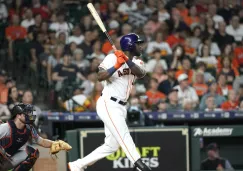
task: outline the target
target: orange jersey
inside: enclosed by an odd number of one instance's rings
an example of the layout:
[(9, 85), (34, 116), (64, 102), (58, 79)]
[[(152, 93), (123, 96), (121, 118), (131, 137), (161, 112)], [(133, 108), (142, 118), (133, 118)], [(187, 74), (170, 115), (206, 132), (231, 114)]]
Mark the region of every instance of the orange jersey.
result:
[(20, 26), (10, 26), (8, 27), (7, 27), (5, 31), (6, 37), (11, 37), (12, 40), (23, 39), (27, 36), (27, 31), (24, 27)]
[(199, 17), (195, 16), (197, 17), (192, 17), (188, 16), (184, 18), (184, 22), (189, 26), (194, 23), (198, 23), (199, 21)]
[(166, 97), (166, 95), (158, 91), (155, 93), (154, 93), (149, 90), (146, 92), (146, 94), (148, 98), (148, 104), (150, 105), (155, 104), (161, 99), (165, 99)]
[(238, 108), (239, 102), (237, 101), (238, 102), (233, 102), (227, 101), (225, 102), (221, 105), (221, 108), (224, 110), (234, 110)]
[(171, 47), (172, 47), (177, 44), (184, 44), (184, 39), (175, 37), (174, 35), (170, 35), (170, 37), (169, 35), (166, 41), (170, 46)]
[(241, 47), (236, 47), (234, 50), (235, 60), (237, 61), (238, 65), (243, 65), (243, 48)]
[(194, 90), (195, 89), (198, 96), (203, 96), (208, 90), (208, 86), (205, 84), (200, 84), (197, 83), (193, 84), (193, 86)]

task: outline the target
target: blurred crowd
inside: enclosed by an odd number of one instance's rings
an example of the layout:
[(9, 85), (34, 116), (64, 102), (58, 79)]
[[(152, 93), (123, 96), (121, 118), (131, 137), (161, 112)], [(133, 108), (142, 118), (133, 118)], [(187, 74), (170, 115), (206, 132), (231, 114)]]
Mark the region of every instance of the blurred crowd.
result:
[(12, 106), (20, 101), (33, 103), (33, 99), (44, 96), (42, 103), (46, 104), (49, 110), (78, 112), (87, 111), (95, 111), (95, 104), (103, 89), (103, 84), (97, 81), (97, 71), (99, 65), (106, 55), (113, 52), (111, 45), (95, 22), (86, 6), (89, 1), (93, 3), (106, 26), (109, 34), (114, 41), (118, 50), (121, 36), (130, 33), (137, 33), (146, 42), (143, 44), (144, 52), (141, 57), (145, 63), (147, 74), (144, 78), (137, 81), (132, 90), (127, 106), (136, 106), (145, 111), (171, 111), (175, 110), (190, 111), (197, 110), (210, 111), (233, 110), (243, 110), (243, 1), (239, 0), (98, 0), (88, 0), (84, 1), (76, 0), (0, 0), (0, 116), (8, 116)]

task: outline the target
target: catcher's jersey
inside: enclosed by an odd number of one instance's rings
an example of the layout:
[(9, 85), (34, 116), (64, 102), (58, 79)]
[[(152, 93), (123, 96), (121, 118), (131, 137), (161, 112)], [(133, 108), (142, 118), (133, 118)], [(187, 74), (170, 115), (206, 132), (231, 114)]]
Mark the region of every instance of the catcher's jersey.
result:
[[(16, 139), (12, 139), (12, 138), (12, 130), (9, 124), (7, 123), (2, 123), (4, 124), (0, 124), (0, 141), (4, 140), (5, 138), (6, 142), (8, 138), (10, 138), (12, 142), (12, 144), (16, 144), (13, 142), (20, 143), (21, 143), (22, 140), (19, 138)], [(37, 132), (33, 126), (28, 125), (27, 124), (25, 129), (29, 129), (31, 133), (31, 137), (29, 138), (32, 138), (32, 141), (38, 144), (41, 140), (39, 134), (38, 136)], [(21, 132), (20, 134), (28, 133), (26, 132), (28, 131), (23, 131), (23, 133)], [(25, 142), (27, 143), (21, 147), (24, 148), (25, 148), (25, 145), (29, 142)], [(8, 143), (7, 141), (6, 143)], [(17, 131), (18, 133), (18, 130)]]
[[(128, 99), (133, 85), (136, 79), (136, 76), (131, 73), (131, 70), (125, 62), (114, 74), (107, 80), (103, 82), (104, 87), (103, 92), (102, 92), (104, 96), (110, 96), (115, 97), (123, 101), (127, 101), (127, 99)], [(116, 54), (108, 54), (103, 61), (99, 66), (100, 67), (105, 69), (106, 70), (112, 67), (116, 64), (117, 58), (115, 55)], [(144, 69), (144, 62), (141, 60), (134, 57), (132, 61), (137, 65), (142, 68)]]

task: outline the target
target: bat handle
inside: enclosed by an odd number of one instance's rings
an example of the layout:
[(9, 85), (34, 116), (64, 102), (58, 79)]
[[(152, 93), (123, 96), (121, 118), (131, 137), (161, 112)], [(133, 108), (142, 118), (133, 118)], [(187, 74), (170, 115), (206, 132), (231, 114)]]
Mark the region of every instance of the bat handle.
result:
[(117, 51), (117, 47), (116, 49), (115, 45), (112, 45), (113, 50), (116, 51)]
[(116, 51), (117, 49), (114, 44), (114, 43), (111, 38), (107, 31), (105, 31), (105, 33), (109, 41), (112, 46), (113, 50)]

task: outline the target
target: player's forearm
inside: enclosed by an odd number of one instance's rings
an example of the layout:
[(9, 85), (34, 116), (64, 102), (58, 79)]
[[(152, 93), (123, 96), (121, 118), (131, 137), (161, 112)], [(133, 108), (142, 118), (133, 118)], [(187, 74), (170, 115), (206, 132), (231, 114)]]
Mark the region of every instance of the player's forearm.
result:
[(98, 81), (103, 81), (109, 79), (111, 76), (109, 72), (106, 71), (108, 70), (102, 70), (104, 71), (100, 71), (98, 74)]
[(129, 60), (126, 62), (129, 67), (131, 70), (131, 71), (136, 77), (141, 78), (145, 76), (146, 75), (146, 71), (145, 70), (141, 68), (133, 62), (130, 60)]
[(50, 139), (45, 139), (41, 138), (40, 142), (37, 144), (45, 148), (50, 148), (53, 142), (54, 141), (48, 140)]

